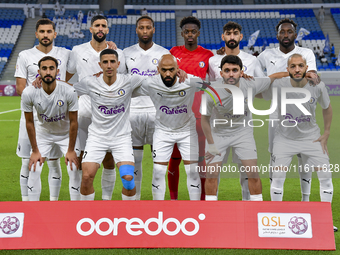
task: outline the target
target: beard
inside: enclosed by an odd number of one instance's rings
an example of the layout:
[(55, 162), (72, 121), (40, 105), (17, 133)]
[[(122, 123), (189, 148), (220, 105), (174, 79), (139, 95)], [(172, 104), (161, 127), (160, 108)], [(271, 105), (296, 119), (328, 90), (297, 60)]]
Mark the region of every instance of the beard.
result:
[(53, 40), (50, 40), (46, 43), (42, 41), (47, 38), (44, 38), (40, 41), (38, 42), (45, 47), (47, 47), (53, 43)]
[(98, 34), (93, 34), (94, 39), (98, 42), (100, 43), (104, 41), (106, 39), (106, 35), (104, 32), (103, 35), (101, 38), (96, 35)]
[(289, 75), (295, 82), (299, 82), (303, 80), (305, 78), (306, 74), (307, 71), (305, 71), (302, 75), (302, 77), (300, 78), (294, 78), (293, 74), (291, 73), (289, 73)]
[(279, 42), (281, 46), (285, 47), (283, 48), (288, 48), (294, 44), (294, 40), (292, 40), (287, 43), (283, 43), (283, 40)]
[(239, 82), (240, 78), (231, 78), (225, 79), (223, 78), (225, 83), (231, 85), (235, 85)]
[(140, 40), (139, 41), (145, 44), (147, 44), (151, 42), (152, 41), (152, 37), (147, 37), (149, 38), (143, 39), (142, 37), (138, 39)]
[[(176, 74), (174, 77), (169, 77), (171, 76), (163, 77), (161, 74), (161, 78), (164, 84), (168, 87), (172, 87), (172, 85), (173, 85), (176, 78)], [(170, 80), (165, 80), (167, 79), (172, 79)]]
[[(225, 45), (230, 49), (234, 49), (238, 47), (239, 46), (239, 42), (238, 42), (234, 40), (230, 40), (226, 42), (225, 41)], [(234, 44), (231, 44), (232, 41)]]
[[(53, 77), (48, 75), (44, 77), (42, 77), (42, 79), (45, 83), (49, 85), (50, 84), (54, 82), (56, 78), (57, 77)], [(52, 79), (48, 81), (47, 82), (46, 78), (49, 77)]]

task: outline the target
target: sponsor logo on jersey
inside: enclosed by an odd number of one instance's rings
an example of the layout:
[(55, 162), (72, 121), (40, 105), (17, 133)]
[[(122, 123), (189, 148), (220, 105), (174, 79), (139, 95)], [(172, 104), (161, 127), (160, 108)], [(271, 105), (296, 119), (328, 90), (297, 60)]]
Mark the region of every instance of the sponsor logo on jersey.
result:
[(153, 60), (152, 58), (152, 62), (154, 65), (158, 65), (158, 59), (154, 58)]
[[(126, 233), (121, 233), (125, 225), (125, 229), (128, 234), (132, 236), (146, 235), (153, 236), (161, 235), (174, 236), (181, 232), (187, 236), (193, 236), (197, 234), (200, 230), (200, 226), (199, 221), (193, 218), (187, 218), (181, 221), (175, 218), (170, 218), (164, 219), (163, 212), (159, 210), (157, 218), (153, 217), (145, 220), (145, 222), (139, 218), (133, 218), (129, 219), (125, 218), (103, 218), (99, 219), (95, 222), (89, 217), (80, 219), (77, 224), (76, 227), (78, 234), (82, 236), (89, 236), (95, 232), (101, 236), (106, 236), (111, 235), (116, 236), (119, 234), (126, 235)], [(206, 217), (204, 213), (200, 213), (197, 218), (201, 221), (205, 220)], [(103, 231), (104, 227), (101, 227), (101, 223), (102, 224), (110, 226)], [(86, 226), (85, 230), (81, 229), (84, 222)], [(127, 224), (118, 224), (123, 221)], [(154, 224), (158, 226), (155, 230)], [(190, 227), (186, 228), (189, 222)], [(91, 226), (88, 229), (88, 223)], [(151, 230), (150, 225), (153, 225)], [(176, 227), (172, 228), (174, 224)], [(172, 227), (168, 227), (169, 224)]]
[(284, 118), (290, 120), (287, 122), (292, 123), (296, 124), (295, 125), (299, 123), (306, 122), (310, 122), (310, 116), (308, 116), (301, 114), (301, 116), (295, 118), (289, 113), (287, 113)]
[(103, 113), (107, 115), (113, 115), (125, 112), (124, 104), (123, 104), (119, 106), (115, 106), (114, 108), (110, 108), (110, 110), (108, 107), (104, 106), (99, 106), (98, 109)]
[(182, 91), (179, 91), (178, 95), (179, 93), (179, 96), (183, 97), (187, 94), (186, 93), (184, 90), (180, 90)]
[(199, 66), (200, 68), (204, 68), (205, 67), (205, 63), (206, 62), (203, 61), (199, 62)]
[(234, 115), (230, 113), (227, 113), (223, 115), (225, 117), (229, 119), (235, 119), (245, 116), (249, 115), (248, 114), (247, 110), (246, 112), (245, 110), (244, 115)]
[(156, 74), (157, 72), (157, 70), (149, 70), (149, 69), (145, 71), (141, 71), (137, 68), (133, 68), (132, 70), (131, 68), (131, 73), (133, 74), (137, 74), (143, 76), (152, 76)]
[(314, 97), (311, 97), (309, 101), (310, 104), (314, 104), (316, 100), (315, 99)]
[(58, 100), (57, 102), (57, 106), (62, 107), (64, 104), (65, 103), (61, 100)]
[(118, 95), (122, 96), (125, 95), (125, 90), (124, 89), (120, 89), (118, 92)]
[(65, 113), (61, 113), (61, 114), (53, 116), (54, 117), (50, 117), (44, 114), (39, 114), (42, 119), (46, 122), (57, 122), (66, 118), (66, 114)]
[(163, 112), (167, 114), (176, 114), (187, 113), (187, 105), (183, 105), (181, 106), (177, 106), (173, 108), (169, 108), (168, 106), (161, 106), (159, 109)]

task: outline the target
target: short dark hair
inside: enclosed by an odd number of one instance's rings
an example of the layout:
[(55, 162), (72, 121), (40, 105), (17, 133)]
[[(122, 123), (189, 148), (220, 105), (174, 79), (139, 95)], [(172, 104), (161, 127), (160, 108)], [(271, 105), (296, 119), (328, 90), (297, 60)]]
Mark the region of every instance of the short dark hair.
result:
[(111, 49), (103, 49), (105, 50), (101, 51), (100, 56), (100, 61), (102, 57), (102, 56), (108, 54), (114, 54), (116, 57), (118, 61), (118, 54), (115, 50)]
[(242, 29), (242, 26), (239, 24), (235, 22), (231, 21), (230, 21), (224, 25), (223, 28), (223, 34), (225, 31), (236, 30), (236, 29), (239, 30), (241, 33)]
[(49, 60), (51, 60), (55, 62), (56, 68), (58, 68), (58, 60), (51, 56), (46, 56), (42, 58), (41, 58), (38, 63), (38, 64), (39, 69), (41, 65), (41, 62)]
[(293, 20), (286, 18), (283, 19), (281, 19), (278, 24), (277, 24), (275, 28), (277, 33), (278, 31), (280, 26), (285, 23), (289, 23), (293, 25), (296, 32), (297, 25), (298, 24), (293, 21)]
[(154, 26), (154, 21), (151, 17), (147, 15), (145, 15), (141, 16), (141, 17), (137, 19), (136, 24), (136, 28), (138, 26), (138, 22), (143, 19), (147, 19), (151, 21), (152, 23), (153, 28)]
[(197, 26), (200, 30), (201, 26), (201, 23), (199, 19), (193, 16), (187, 16), (189, 17), (184, 17), (180, 22), (180, 28), (182, 29), (184, 25), (189, 24), (193, 24), (197, 25)]
[(39, 19), (36, 24), (36, 31), (38, 31), (39, 26), (42, 25), (52, 25), (54, 31), (55, 29), (55, 23), (49, 19), (47, 18), (41, 18), (43, 19)]
[(222, 58), (220, 67), (222, 70), (223, 65), (227, 63), (230, 64), (234, 64), (239, 66), (242, 71), (243, 66), (242, 61), (238, 56), (234, 55), (228, 55)]
[(91, 23), (91, 27), (96, 20), (100, 20), (103, 19), (107, 21), (107, 18), (105, 16), (101, 15), (97, 15), (93, 17), (92, 16)]

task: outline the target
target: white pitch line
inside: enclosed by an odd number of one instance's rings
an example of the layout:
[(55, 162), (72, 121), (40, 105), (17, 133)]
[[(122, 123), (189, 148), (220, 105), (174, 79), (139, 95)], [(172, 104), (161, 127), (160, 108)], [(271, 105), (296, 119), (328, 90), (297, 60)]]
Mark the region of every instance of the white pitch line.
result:
[(0, 114), (3, 114), (16, 111), (21, 110), (19, 109), (13, 109), (15, 110), (3, 111), (5, 112), (0, 112)]

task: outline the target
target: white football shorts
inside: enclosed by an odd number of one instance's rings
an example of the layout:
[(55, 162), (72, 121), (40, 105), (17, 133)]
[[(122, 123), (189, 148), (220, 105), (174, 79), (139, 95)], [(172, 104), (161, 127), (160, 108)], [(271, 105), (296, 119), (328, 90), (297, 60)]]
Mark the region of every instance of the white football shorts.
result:
[[(257, 159), (257, 155), (256, 146), (253, 134), (253, 132), (249, 132), (231, 136), (222, 136), (213, 134), (214, 144), (221, 154), (222, 156), (216, 155), (210, 163), (222, 162), (226, 162), (228, 159), (227, 151), (229, 155), (230, 148), (232, 148), (237, 157), (241, 160)], [(208, 145), (206, 145), (206, 150), (208, 149)]]
[(114, 140), (105, 138), (99, 138), (90, 134), (89, 134), (88, 138), (86, 142), (85, 150), (83, 156), (82, 162), (93, 162), (101, 164), (107, 152), (111, 152), (116, 163), (124, 161), (134, 162), (134, 157), (133, 153), (131, 136), (130, 134), (116, 137)]
[(301, 154), (302, 159), (305, 163), (308, 168), (312, 166), (316, 167), (318, 166), (322, 167), (324, 165), (329, 165), (329, 158), (327, 153), (323, 153), (322, 148), (320, 142), (312, 142), (316, 140), (321, 136), (316, 136), (309, 138), (305, 140), (299, 140), (289, 139), (283, 136), (278, 133), (277, 132), (274, 139), (273, 154), (272, 161), (274, 166), (289, 166), (294, 155)]
[(173, 152), (174, 144), (176, 143), (181, 155), (183, 160), (198, 161), (198, 136), (196, 130), (193, 129), (189, 131), (185, 132), (180, 132), (176, 133), (170, 132), (166, 132), (162, 130), (155, 129), (153, 140), (153, 162), (169, 162), (171, 156)]
[(131, 135), (132, 137), (132, 142), (133, 146), (142, 146), (146, 144), (148, 144), (152, 145), (153, 143), (153, 135), (155, 128), (155, 117), (156, 113), (154, 112), (130, 112), (130, 120), (132, 131)]

